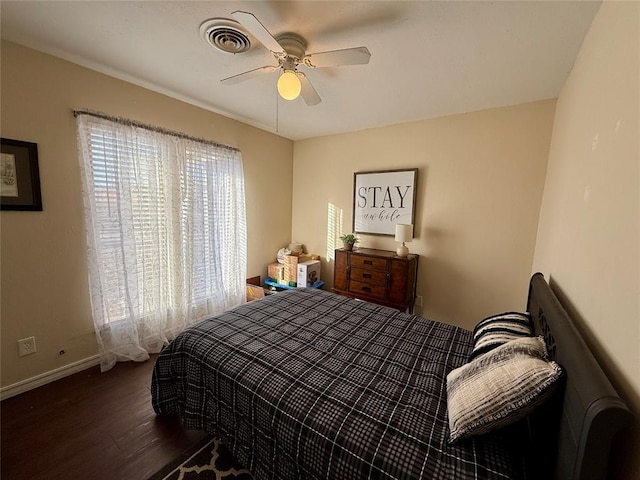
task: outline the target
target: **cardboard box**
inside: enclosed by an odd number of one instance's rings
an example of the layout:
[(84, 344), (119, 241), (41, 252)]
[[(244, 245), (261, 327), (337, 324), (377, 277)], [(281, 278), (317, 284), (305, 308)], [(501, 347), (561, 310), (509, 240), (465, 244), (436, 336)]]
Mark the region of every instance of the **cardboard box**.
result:
[(309, 261), (298, 263), (297, 268), (297, 283), (298, 287), (309, 287), (320, 279), (320, 270), (321, 264), (319, 260), (313, 260)]
[(284, 280), (284, 265), (283, 265), (279, 263), (273, 263), (268, 265), (268, 277), (271, 278), (275, 279), (277, 281)]
[(298, 256), (298, 263), (302, 263), (305, 262), (310, 261), (313, 259), (311, 254), (304, 253), (300, 253)]
[(263, 298), (265, 296), (265, 292), (263, 288), (262, 287), (258, 285), (259, 286), (248, 284), (246, 286), (247, 302)]
[(297, 282), (297, 268), (299, 259), (297, 255), (284, 255), (284, 271), (283, 278), (287, 284), (290, 282)]

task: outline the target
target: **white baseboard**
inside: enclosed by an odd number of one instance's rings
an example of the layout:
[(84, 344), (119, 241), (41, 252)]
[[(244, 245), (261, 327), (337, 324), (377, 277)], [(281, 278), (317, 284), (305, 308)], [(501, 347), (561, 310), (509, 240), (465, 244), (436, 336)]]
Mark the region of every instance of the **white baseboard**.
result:
[(22, 381), (0, 388), (0, 400), (6, 399), (33, 389), (79, 372), (100, 364), (100, 355), (95, 355), (67, 365), (66, 365)]

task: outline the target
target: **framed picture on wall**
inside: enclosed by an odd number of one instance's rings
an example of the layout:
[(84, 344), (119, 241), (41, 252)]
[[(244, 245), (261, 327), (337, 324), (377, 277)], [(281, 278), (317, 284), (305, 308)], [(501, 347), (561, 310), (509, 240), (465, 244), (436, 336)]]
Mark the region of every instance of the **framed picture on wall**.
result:
[(38, 161), (37, 144), (5, 138), (0, 138), (0, 210), (42, 211), (42, 205)]
[(354, 173), (353, 231), (357, 233), (381, 235), (395, 235), (395, 224), (414, 224), (416, 189), (418, 169), (409, 169), (407, 170), (391, 170)]

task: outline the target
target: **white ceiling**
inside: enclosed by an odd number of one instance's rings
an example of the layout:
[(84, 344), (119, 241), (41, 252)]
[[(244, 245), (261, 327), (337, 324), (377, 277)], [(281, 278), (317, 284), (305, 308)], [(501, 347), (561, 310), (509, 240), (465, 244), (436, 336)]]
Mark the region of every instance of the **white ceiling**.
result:
[[(565, 81), (601, 1), (356, 1), (306, 1), (286, 2), (264, 1), (1, 1), (1, 37), (165, 94), (295, 140), (557, 97)], [(368, 65), (310, 69), (302, 67), (323, 101), (309, 108), (300, 97), (292, 102), (277, 98), (275, 72), (234, 85), (220, 85), (221, 79), (265, 65), (278, 65), (271, 53), (252, 37), (252, 47), (247, 53), (234, 55), (215, 50), (200, 37), (199, 25), (212, 17), (228, 18), (235, 9), (252, 12), (274, 36), (284, 32), (296, 32), (308, 40), (307, 54), (366, 45), (372, 56)]]

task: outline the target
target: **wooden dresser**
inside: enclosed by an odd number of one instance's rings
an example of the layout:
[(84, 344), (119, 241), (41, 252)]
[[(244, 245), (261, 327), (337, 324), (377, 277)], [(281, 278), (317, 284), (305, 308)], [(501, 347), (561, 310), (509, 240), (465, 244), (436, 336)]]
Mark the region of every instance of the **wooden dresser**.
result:
[(334, 282), (333, 292), (341, 295), (364, 300), (394, 308), (403, 311), (412, 312), (416, 294), (416, 284), (419, 256), (411, 253), (406, 257), (399, 257), (392, 251), (373, 249), (359, 248), (352, 251), (341, 249), (335, 250)]

